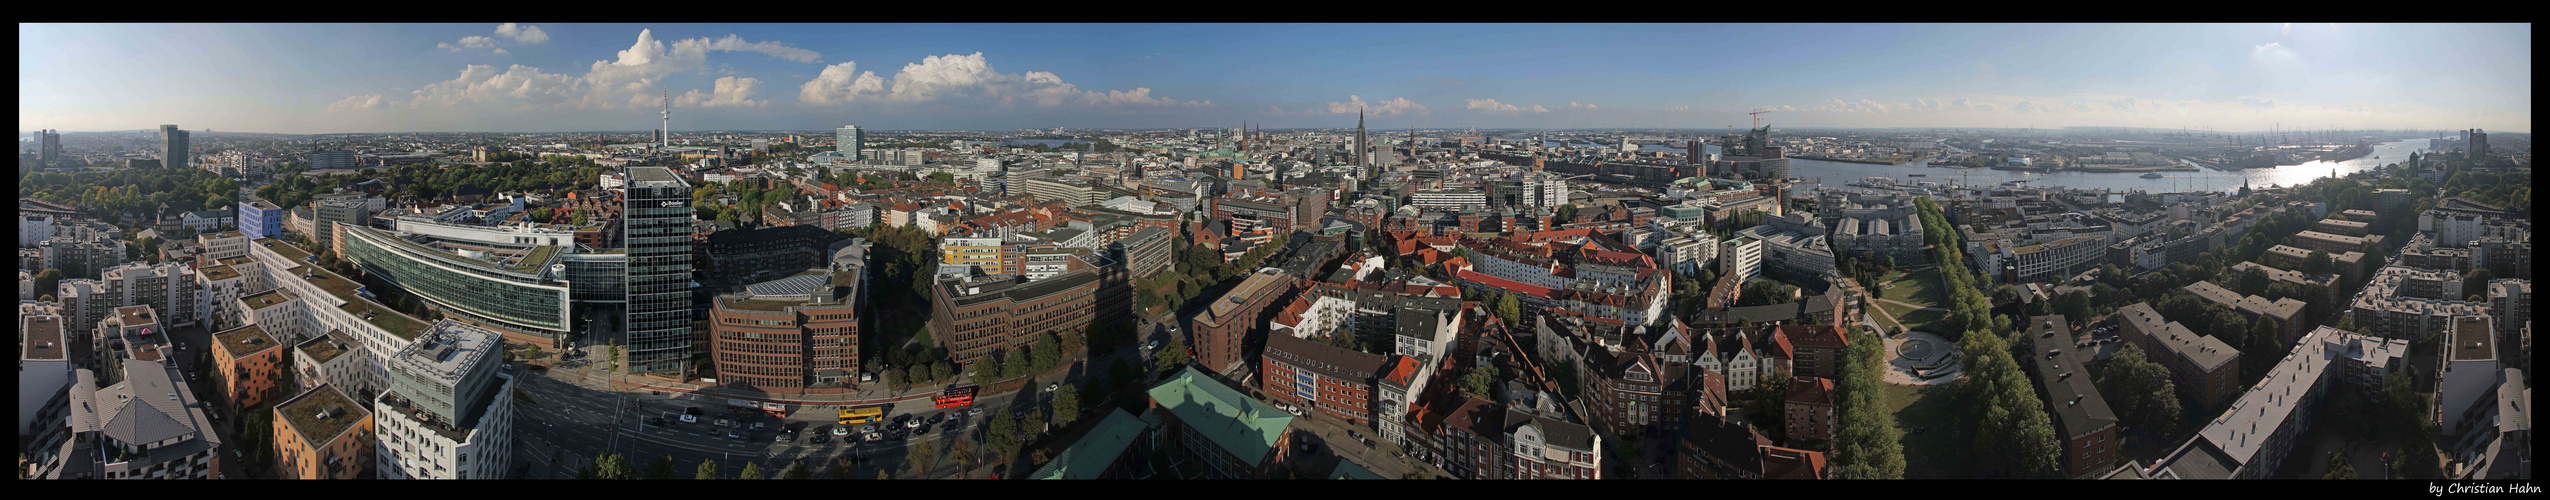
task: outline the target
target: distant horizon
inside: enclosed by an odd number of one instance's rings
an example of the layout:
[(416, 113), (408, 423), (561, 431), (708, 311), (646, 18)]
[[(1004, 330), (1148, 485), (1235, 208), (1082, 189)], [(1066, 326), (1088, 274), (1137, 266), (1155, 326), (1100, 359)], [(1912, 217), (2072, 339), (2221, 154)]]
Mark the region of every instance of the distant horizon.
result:
[(669, 108), (673, 130), (825, 130), (847, 124), (897, 131), (978, 131), (1064, 127), (1134, 130), (1257, 125), (1273, 129), (1346, 128), (1362, 119), (1370, 128), (1719, 129), (1761, 121), (1797, 128), (2051, 128), (2057, 124), (2156, 128), (2524, 130), (2531, 126), (2531, 24), (2518, 24), (836, 24), (21, 24), (20, 124), (40, 129), (147, 130), (160, 125), (291, 134), (489, 130), (652, 130)]
[[(2275, 133), (2275, 130), (2246, 130), (2242, 131), (2112, 126), (2014, 127), (1941, 127), (1918, 126), (1886, 127), (1827, 127), (1817, 126), (1783, 127), (1772, 125), (1770, 130), (1829, 131), (1923, 131), (1946, 130), (1973, 131), (2055, 131), (2077, 129), (2104, 129), (2218, 135), (2246, 135)], [(527, 131), (426, 131), (380, 132), (374, 131), (305, 133), (217, 131), (211, 133), (220, 134), (313, 136), (322, 135), (471, 134), (628, 134), (651, 133), (655, 129), (631, 129), (627, 130), (576, 130), (543, 132)], [(1722, 133), (1725, 129), (1660, 127), (1590, 127), (1568, 128), (1478, 127), (1481, 132), (1523, 131), (1570, 132), (1613, 131), (1715, 131)], [(1014, 133), (1052, 129), (1056, 127), (1021, 128), (1006, 130), (971, 129), (878, 129), (862, 127), (869, 133), (936, 132)], [(2281, 132), (2292, 133), (2342, 131), (2377, 133), (2430, 132), (2459, 132), (2468, 129), (2351, 128), (2347, 129), (2286, 129)], [(674, 134), (727, 133), (828, 133), (835, 129), (706, 129), (693, 131), (676, 130)], [(1132, 132), (1194, 130), (1218, 130), (1214, 127), (1107, 128), (1063, 126), (1074, 131), (1103, 132)], [(139, 129), (75, 130), (54, 130), (59, 133), (111, 133), (124, 132), (157, 133), (157, 128)], [(1256, 130), (1285, 132), (1294, 131), (1353, 130), (1349, 127), (1270, 127)], [(1452, 132), (1467, 127), (1418, 127), (1419, 132)], [(2486, 133), (2528, 135), (2530, 131), (2483, 129)], [(19, 131), (22, 139), (44, 129)], [(195, 129), (188, 132), (203, 133), (203, 129)], [(1393, 129), (1370, 129), (1379, 132)], [(1394, 129), (1404, 133), (1407, 129)], [(1218, 127), (1226, 130), (1234, 127)]]

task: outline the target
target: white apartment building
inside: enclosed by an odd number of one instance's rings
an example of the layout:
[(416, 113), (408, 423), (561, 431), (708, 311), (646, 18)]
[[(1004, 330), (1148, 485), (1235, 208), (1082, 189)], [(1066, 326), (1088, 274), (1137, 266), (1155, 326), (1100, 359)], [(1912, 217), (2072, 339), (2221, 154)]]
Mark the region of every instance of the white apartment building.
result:
[(373, 402), (377, 426), (378, 476), (385, 479), (499, 479), (509, 471), (515, 387), (512, 375), (501, 372), (501, 335), (494, 331), (444, 319), (430, 326), (420, 339), (386, 359), (387, 389)]

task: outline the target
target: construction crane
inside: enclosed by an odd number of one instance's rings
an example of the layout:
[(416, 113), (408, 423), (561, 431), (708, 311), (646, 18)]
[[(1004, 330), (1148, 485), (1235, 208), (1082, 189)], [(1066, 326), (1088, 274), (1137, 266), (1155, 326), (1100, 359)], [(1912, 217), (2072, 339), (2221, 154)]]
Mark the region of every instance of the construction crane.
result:
[(1752, 108), (1755, 110), (1746, 114), (1752, 115), (1753, 124), (1753, 128), (1760, 129), (1758, 115), (1768, 113), (1775, 112), (1762, 110), (1758, 108)]

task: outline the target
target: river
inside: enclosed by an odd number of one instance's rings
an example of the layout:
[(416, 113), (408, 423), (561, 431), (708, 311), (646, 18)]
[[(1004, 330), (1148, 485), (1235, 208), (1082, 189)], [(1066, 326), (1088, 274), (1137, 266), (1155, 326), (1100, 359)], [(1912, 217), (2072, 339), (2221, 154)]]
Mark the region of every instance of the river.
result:
[[(2385, 143), (2377, 146), (2371, 156), (2340, 162), (2314, 161), (2299, 165), (2229, 171), (2206, 169), (2196, 172), (2163, 172), (2164, 178), (2144, 179), (2137, 173), (2028, 172), (1985, 169), (1928, 168), (1926, 160), (1894, 165), (1880, 165), (1801, 159), (1790, 159), (1790, 176), (1815, 181), (1828, 182), (1837, 186), (1868, 177), (1891, 177), (1900, 181), (1929, 181), (1944, 184), (1997, 186), (2005, 181), (2025, 179), (2030, 187), (2050, 185), (2079, 189), (2141, 190), (2148, 192), (2237, 191), (2245, 181), (2254, 187), (2294, 186), (2332, 175), (2344, 175), (2405, 161), (2409, 153), (2425, 151), (2426, 139), (2417, 139)], [(1917, 178), (1908, 176), (1916, 173), (1928, 175)]]

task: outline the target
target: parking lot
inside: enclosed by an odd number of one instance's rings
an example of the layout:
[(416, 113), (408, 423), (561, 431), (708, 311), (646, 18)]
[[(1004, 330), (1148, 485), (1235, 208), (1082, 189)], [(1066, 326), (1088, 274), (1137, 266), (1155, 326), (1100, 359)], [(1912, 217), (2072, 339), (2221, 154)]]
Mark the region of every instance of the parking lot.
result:
[[(802, 462), (816, 471), (840, 459), (860, 462), (851, 477), (872, 479), (881, 469), (902, 477), (902, 459), (910, 447), (918, 445), (947, 446), (946, 434), (961, 433), (979, 441), (983, 417), (1007, 409), (1015, 394), (981, 396), (970, 409), (981, 408), (981, 416), (960, 416), (957, 409), (940, 410), (927, 398), (892, 404), (884, 422), (854, 425), (845, 435), (836, 433), (839, 406), (793, 407), (785, 419), (687, 393), (651, 391), (616, 393), (573, 384), (538, 373), (524, 373), (519, 391), (539, 403), (523, 405), (517, 413), (517, 465), (521, 476), (533, 478), (572, 478), (579, 467), (607, 449), (644, 464), (660, 456), (674, 456), (680, 477), (690, 477), (702, 460), (715, 460), (725, 477), (734, 477), (746, 462), (759, 463), (764, 475), (774, 477), (791, 462)], [(942, 463), (941, 474), (955, 474), (955, 463)], [(876, 427), (877, 441), (865, 440), (869, 426)], [(681, 418), (694, 407), (697, 412), (688, 423)], [(935, 415), (938, 422), (915, 426), (905, 422), (927, 422)]]

